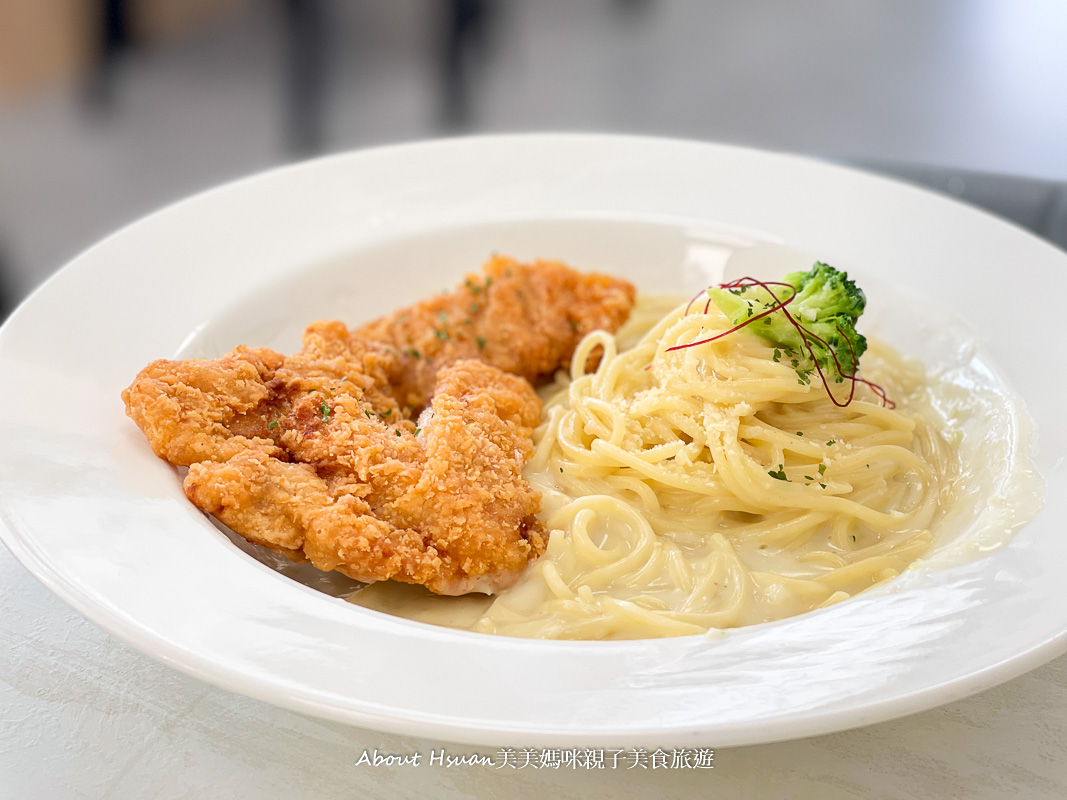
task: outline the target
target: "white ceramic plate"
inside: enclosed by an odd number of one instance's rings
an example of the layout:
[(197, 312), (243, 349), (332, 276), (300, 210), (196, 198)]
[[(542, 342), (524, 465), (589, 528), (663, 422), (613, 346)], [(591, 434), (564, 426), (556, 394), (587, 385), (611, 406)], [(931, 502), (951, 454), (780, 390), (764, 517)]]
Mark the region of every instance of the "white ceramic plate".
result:
[[(1067, 538), (1064, 534), (1067, 434), (1061, 409), (1067, 386), (1058, 351), (1067, 286), (1067, 255), (988, 215), (890, 181), (800, 158), (687, 142), (593, 136), (488, 137), (395, 147), (333, 157), (263, 174), (189, 199), (126, 228), (80, 256), (21, 307), (0, 331), (0, 507), (6, 544), (46, 585), (89, 619), (147, 654), (217, 685), (300, 711), (388, 731), (491, 745), (728, 746), (815, 734), (883, 720), (953, 700), (1017, 675), (1067, 650)], [(727, 255), (755, 242), (777, 242), (818, 255), (861, 278), (929, 293), (971, 323), (985, 364), (997, 364), (1036, 421), (1036, 463), (1048, 483), (1048, 501), (1036, 518), (1003, 549), (971, 563), (930, 571), (924, 580), (789, 620), (733, 632), (726, 636), (603, 643), (541, 642), (463, 633), (397, 619), (337, 600), (277, 574), (234, 547), (183, 495), (176, 470), (152, 456), (140, 432), (124, 415), (119, 392), (147, 362), (163, 356), (219, 354), (242, 342), (292, 349), (304, 324), (327, 315), (354, 323), (448, 286), (494, 251), (567, 259), (577, 266), (621, 273), (647, 289), (684, 290), (715, 279)], [(917, 316), (919, 311), (898, 302), (895, 314)]]

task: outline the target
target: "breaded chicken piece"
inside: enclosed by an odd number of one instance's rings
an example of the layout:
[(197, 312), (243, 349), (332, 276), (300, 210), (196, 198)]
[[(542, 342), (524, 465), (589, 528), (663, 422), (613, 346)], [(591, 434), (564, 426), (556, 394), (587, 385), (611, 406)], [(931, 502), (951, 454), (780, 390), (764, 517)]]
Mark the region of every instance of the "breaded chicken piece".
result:
[(491, 593), (514, 583), (530, 559), (542, 554), (547, 540), (537, 516), (541, 497), (522, 479), (521, 470), (532, 449), (530, 435), (540, 416), (540, 403), (528, 383), (476, 361), (461, 361), (443, 370), (421, 428), (413, 432), (408, 425), (391, 426), (377, 418), (367, 419), (353, 396), (336, 396), (325, 419), (312, 399), (299, 401), (279, 424), (288, 452), (302, 463), (285, 462), (250, 448), (222, 462), (204, 462), (191, 467), (185, 482), (186, 495), (196, 504), (251, 541), (294, 555), (302, 552), (318, 569), (339, 571), (361, 581), (393, 580), (422, 584), (439, 594)]
[(400, 414), (396, 401), (382, 390), (401, 364), (389, 348), (351, 336), (340, 322), (316, 322), (305, 331), (303, 351), (288, 358), (268, 349), (239, 347), (228, 355), (215, 360), (157, 361), (148, 365), (122, 394), (129, 415), (143, 431), (155, 453), (176, 466), (188, 466), (199, 461), (222, 461), (246, 449), (261, 450), (272, 457), (284, 455), (276, 425), (270, 424), (288, 413), (294, 400), (315, 392), (327, 398), (339, 389), (360, 398), (371, 414)]
[(327, 322), (308, 328), (302, 352), (286, 358), (269, 350), (240, 348), (218, 360), (154, 361), (123, 394), (128, 413), (144, 431), (155, 453), (174, 464), (190, 467), (185, 486), (188, 498), (250, 541), (365, 581), (392, 579), (423, 584), (440, 593), (492, 592), (513, 582), (530, 559), (544, 551), (545, 539), (537, 515), (541, 497), (522, 479), (521, 470), (532, 449), (530, 435), (540, 416), (540, 401), (527, 382), (477, 361), (460, 361), (443, 370), (420, 425), (405, 417), (394, 399), (383, 391), (398, 362), (385, 346), (354, 337), (341, 323)]
[(244, 450), (255, 449), (277, 456), (282, 452), (266, 434), (265, 416), (274, 396), (266, 384), (283, 362), (283, 357), (267, 349), (239, 347), (228, 355), (211, 361), (156, 361), (148, 365), (122, 394), (129, 415), (142, 430), (156, 455), (175, 465), (186, 466), (204, 460), (226, 459)]
[[(302, 351), (287, 357), (267, 349), (240, 347), (218, 360), (154, 361), (123, 393), (128, 415), (142, 428), (155, 453), (173, 464), (190, 467), (184, 488), (191, 501), (251, 541), (363, 581), (394, 580), (423, 584), (438, 593), (494, 592), (515, 581), (529, 560), (543, 553), (547, 538), (537, 518), (541, 500), (520, 473), (532, 450), (530, 434), (539, 421), (541, 405), (529, 382), (545, 379), (568, 362), (582, 336), (595, 329), (614, 330), (627, 318), (635, 296), (632, 285), (609, 277), (581, 274), (553, 261), (525, 265), (497, 256), (455, 291), (351, 331), (339, 322), (318, 322), (307, 329)], [(411, 413), (425, 407), (416, 423)]]
[(599, 328), (613, 333), (627, 318), (636, 298), (632, 284), (609, 276), (576, 271), (559, 262), (545, 260), (523, 265), (508, 257), (494, 256), (483, 266), (483, 274), (472, 274), (453, 292), (437, 296), (357, 328), (356, 335), (392, 346), (404, 359), (402, 372), (394, 377), (395, 392), (400, 404), (418, 409), (432, 390), (438, 369), (459, 359), (478, 359), (537, 384), (551, 377), (556, 370), (568, 363), (578, 343), (588, 333)]

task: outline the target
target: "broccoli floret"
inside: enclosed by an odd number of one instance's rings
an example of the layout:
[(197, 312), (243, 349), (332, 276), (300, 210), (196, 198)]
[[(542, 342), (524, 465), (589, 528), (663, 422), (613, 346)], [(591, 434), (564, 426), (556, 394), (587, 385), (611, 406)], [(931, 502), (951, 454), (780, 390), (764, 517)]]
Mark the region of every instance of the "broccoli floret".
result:
[(809, 383), (814, 369), (811, 353), (828, 381), (840, 382), (856, 374), (859, 359), (867, 347), (866, 339), (854, 328), (865, 307), (865, 295), (847, 275), (824, 263), (817, 262), (810, 271), (792, 273), (781, 280), (786, 286), (771, 283), (770, 288), (779, 301), (785, 302), (795, 291), (795, 297), (786, 309), (800, 327), (795, 326), (780, 309), (761, 318), (756, 317), (774, 307), (775, 302), (768, 290), (758, 285), (710, 288), (707, 295), (735, 326), (752, 320), (745, 328), (776, 345), (775, 359), (793, 366), (801, 383)]

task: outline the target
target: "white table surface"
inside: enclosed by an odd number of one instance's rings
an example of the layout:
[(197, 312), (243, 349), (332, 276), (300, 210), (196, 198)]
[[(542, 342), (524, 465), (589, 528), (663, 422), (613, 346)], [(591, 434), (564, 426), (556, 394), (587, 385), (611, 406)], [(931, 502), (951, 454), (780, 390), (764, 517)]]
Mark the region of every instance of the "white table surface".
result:
[[(714, 751), (714, 769), (630, 769), (628, 759), (617, 770), (505, 768), (428, 765), (430, 751), (457, 756), (481, 753), (500, 759), (497, 750), (389, 735), (311, 718), (218, 689), (141, 655), (84, 620), (47, 591), (4, 548), (0, 551), (0, 798), (314, 798), (324, 800), (359, 798), (589, 798), (778, 797), (801, 798), (1067, 798), (1067, 656), (983, 694), (923, 713), (866, 728), (797, 741)], [(420, 766), (356, 766), (363, 752), (376, 749), (380, 755), (422, 753)]]

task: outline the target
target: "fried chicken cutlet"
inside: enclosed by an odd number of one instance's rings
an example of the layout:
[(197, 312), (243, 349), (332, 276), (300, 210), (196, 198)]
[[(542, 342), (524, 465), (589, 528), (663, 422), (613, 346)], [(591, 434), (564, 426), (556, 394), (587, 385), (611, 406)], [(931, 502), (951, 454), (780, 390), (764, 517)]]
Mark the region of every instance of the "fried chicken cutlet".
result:
[(247, 449), (261, 450), (271, 456), (286, 457), (276, 421), (288, 414), (295, 400), (312, 393), (327, 398), (341, 385), (347, 393), (358, 393), (371, 414), (399, 420), (402, 416), (394, 398), (385, 392), (390, 376), (402, 368), (397, 356), (386, 348), (350, 335), (342, 323), (325, 321), (312, 324), (305, 332), (303, 351), (288, 358), (268, 349), (240, 347), (222, 358), (212, 360), (158, 361), (148, 365), (122, 394), (128, 413), (145, 434), (156, 455), (179, 467), (203, 461), (220, 461)]
[[(141, 427), (156, 454), (173, 464), (190, 467), (184, 488), (191, 501), (250, 541), (363, 581), (393, 580), (422, 584), (440, 594), (499, 591), (515, 581), (529, 560), (543, 553), (547, 540), (537, 515), (540, 499), (520, 473), (532, 450), (530, 436), (540, 417), (540, 403), (526, 379), (545, 378), (567, 362), (582, 334), (599, 327), (613, 330), (626, 318), (633, 301), (633, 287), (619, 280), (577, 273), (559, 264), (524, 265), (494, 257), (482, 278), (469, 277), (462, 288), (351, 332), (340, 322), (317, 322), (306, 330), (302, 351), (287, 357), (264, 348), (239, 348), (218, 360), (154, 361), (123, 394), (129, 416)], [(426, 407), (416, 423), (410, 412)]]
[(322, 322), (308, 328), (303, 352), (287, 358), (266, 349), (240, 348), (218, 360), (154, 361), (123, 394), (128, 413), (145, 432), (155, 452), (171, 463), (190, 467), (184, 486), (189, 499), (248, 540), (362, 581), (393, 580), (423, 584), (440, 594), (494, 591), (515, 581), (528, 560), (544, 551), (545, 541), (537, 514), (541, 501), (520, 472), (532, 449), (530, 436), (540, 417), (540, 402), (529, 383), (478, 361), (459, 361), (442, 370), (420, 427), (402, 415), (394, 399), (379, 391), (395, 358), (382, 346), (351, 335), (340, 322)]
[(279, 425), (282, 441), (295, 460), (287, 462), (250, 448), (224, 461), (194, 463), (185, 481), (186, 495), (198, 506), (250, 540), (291, 554), (302, 553), (319, 570), (337, 570), (360, 581), (394, 580), (422, 584), (438, 594), (491, 593), (514, 583), (530, 559), (542, 553), (547, 542), (537, 515), (541, 499), (521, 477), (521, 468), (532, 449), (530, 434), (540, 415), (540, 404), (528, 383), (476, 361), (461, 361), (443, 369), (422, 428), (412, 432), (410, 423), (391, 426), (378, 418), (366, 419), (364, 406), (354, 394), (338, 393), (330, 399), (330, 414), (324, 419), (317, 396), (300, 399)]
[(463, 358), (478, 359), (537, 384), (549, 379), (560, 367), (567, 365), (578, 343), (589, 332), (599, 329), (613, 332), (626, 320), (635, 301), (635, 288), (627, 281), (599, 274), (581, 273), (555, 261), (539, 261), (525, 265), (505, 256), (494, 256), (483, 266), (483, 274), (471, 273), (454, 292), (439, 295), (361, 326), (355, 332), (366, 339), (390, 345), (401, 355), (403, 370), (395, 379), (394, 393), (403, 405), (419, 408), (432, 389), (437, 371), (444, 365)]

